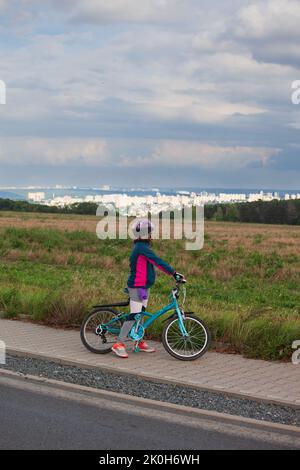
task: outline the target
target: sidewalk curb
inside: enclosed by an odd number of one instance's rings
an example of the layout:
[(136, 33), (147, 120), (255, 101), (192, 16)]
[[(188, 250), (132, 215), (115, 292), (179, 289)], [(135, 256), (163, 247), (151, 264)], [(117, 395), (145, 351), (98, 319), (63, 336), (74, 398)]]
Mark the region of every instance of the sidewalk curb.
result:
[[(125, 371), (120, 368), (105, 366), (98, 366), (92, 365), (83, 361), (72, 361), (68, 359), (54, 357), (41, 353), (32, 353), (22, 350), (7, 348), (6, 353), (17, 356), (39, 359), (63, 365), (96, 370), (100, 370), (117, 375), (131, 376), (136, 378), (159, 383), (172, 385), (176, 385), (199, 390), (204, 392), (208, 392), (235, 398), (246, 399), (253, 401), (291, 408), (296, 410), (300, 410), (300, 405), (288, 401), (280, 400), (271, 397), (267, 399), (267, 398), (242, 392), (238, 393), (220, 389), (221, 388), (210, 388), (176, 379), (156, 377), (155, 375), (149, 375), (141, 372), (137, 373), (129, 371)], [(1, 371), (5, 369), (0, 369)]]
[(15, 381), (27, 381), (35, 384), (48, 386), (70, 392), (79, 392), (86, 395), (104, 399), (111, 401), (120, 402), (124, 403), (124, 401), (132, 405), (141, 405), (144, 407), (154, 408), (158, 410), (179, 414), (189, 415), (194, 417), (211, 419), (215, 421), (222, 420), (232, 424), (244, 424), (262, 428), (266, 430), (279, 431), (283, 431), (295, 434), (300, 436), (300, 428), (295, 426), (276, 423), (243, 417), (212, 411), (198, 409), (186, 406), (173, 404), (139, 397), (135, 397), (115, 392), (96, 389), (94, 388), (46, 378), (24, 374), (19, 372), (9, 371), (0, 369), (0, 381), (2, 377)]

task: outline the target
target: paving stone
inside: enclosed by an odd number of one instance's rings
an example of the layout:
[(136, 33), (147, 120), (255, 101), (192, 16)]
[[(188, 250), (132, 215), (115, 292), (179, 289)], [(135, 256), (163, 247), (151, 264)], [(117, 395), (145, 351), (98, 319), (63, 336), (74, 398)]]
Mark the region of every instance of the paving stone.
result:
[(133, 353), (128, 343), (129, 360), (122, 360), (111, 354), (97, 355), (88, 352), (83, 346), (80, 340), (79, 331), (69, 330), (60, 330), (25, 322), (0, 319), (0, 339), (6, 343), (7, 350), (17, 350), (27, 354), (35, 354), (49, 359), (70, 361), (80, 366), (90, 366), (109, 369), (116, 372), (130, 373), (144, 377), (170, 381), (218, 390), (222, 390), (253, 397), (275, 400), (295, 405), (300, 405), (300, 366), (296, 366), (290, 363), (275, 363), (259, 360), (246, 359), (238, 355), (229, 355), (213, 352), (209, 352), (202, 358), (196, 361), (188, 362), (179, 361), (167, 354), (161, 343), (148, 342), (154, 344), (157, 350), (156, 354)]

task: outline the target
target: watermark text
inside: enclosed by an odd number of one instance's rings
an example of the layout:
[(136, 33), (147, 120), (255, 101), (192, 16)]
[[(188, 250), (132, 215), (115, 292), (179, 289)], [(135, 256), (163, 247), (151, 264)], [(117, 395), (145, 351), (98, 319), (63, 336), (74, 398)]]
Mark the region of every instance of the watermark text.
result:
[(6, 346), (4, 342), (0, 340), (0, 364), (4, 364), (5, 366), (6, 362)]
[(293, 104), (298, 105), (300, 104), (300, 80), (295, 80), (294, 82), (293, 80), (291, 87), (294, 91), (293, 91), (291, 96), (291, 100)]
[(6, 103), (6, 85), (4, 81), (2, 80), (0, 80), (0, 104), (1, 104), (5, 105)]
[(300, 365), (300, 340), (296, 340), (298, 341), (294, 341), (292, 345), (292, 349), (293, 349), (297, 350), (293, 353), (292, 358), (292, 363), (295, 365)]
[[(149, 210), (147, 219), (153, 224), (153, 229), (151, 233), (151, 238), (167, 240), (173, 239), (178, 240), (185, 240), (185, 248), (187, 251), (196, 250), (202, 250), (204, 243), (204, 206), (188, 207), (183, 206), (179, 209), (173, 210), (164, 210), (154, 213)], [(142, 218), (136, 217), (127, 217), (131, 210), (118, 212), (116, 206), (112, 203), (105, 205), (99, 205), (97, 211), (97, 216), (101, 219), (97, 225), (96, 231), (98, 238), (102, 240), (109, 239), (135, 239), (139, 238), (139, 234), (135, 232), (134, 228), (137, 221)]]

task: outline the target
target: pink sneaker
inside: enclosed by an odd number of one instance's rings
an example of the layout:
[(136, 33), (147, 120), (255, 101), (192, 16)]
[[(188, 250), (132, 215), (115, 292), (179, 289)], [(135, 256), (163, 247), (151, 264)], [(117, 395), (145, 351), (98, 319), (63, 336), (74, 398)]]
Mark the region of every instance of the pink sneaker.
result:
[(123, 343), (115, 343), (112, 347), (112, 351), (119, 357), (124, 358), (128, 358), (128, 355), (126, 351), (125, 347)]
[(154, 348), (149, 346), (145, 341), (141, 341), (138, 345), (139, 349), (141, 352), (152, 353), (156, 352), (156, 349)]

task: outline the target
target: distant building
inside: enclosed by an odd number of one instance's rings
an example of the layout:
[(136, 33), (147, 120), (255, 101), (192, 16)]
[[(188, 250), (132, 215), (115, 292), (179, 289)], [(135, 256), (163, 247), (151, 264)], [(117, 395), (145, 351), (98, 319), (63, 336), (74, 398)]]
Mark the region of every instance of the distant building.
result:
[(68, 195), (57, 197), (53, 194), (52, 198), (45, 200), (45, 193), (36, 191), (28, 193), (28, 199), (34, 202), (38, 202), (52, 206), (56, 206), (63, 207), (82, 202), (93, 202), (98, 204), (109, 205), (114, 204), (118, 211), (123, 215), (127, 214), (131, 216), (147, 216), (149, 211), (156, 215), (162, 211), (171, 211), (179, 210), (183, 207), (201, 206), (204, 204), (228, 204), (278, 200), (289, 200), (300, 199), (300, 194), (287, 193), (282, 195), (278, 192), (270, 192), (258, 191), (250, 194), (244, 193), (228, 193), (224, 192), (216, 193), (211, 193), (207, 191), (203, 191), (199, 193), (185, 191), (175, 194), (165, 194), (158, 192), (155, 195), (147, 193), (145, 189), (143, 196), (126, 194), (125, 192), (121, 192), (111, 193), (110, 191), (100, 194), (88, 194), (82, 197)]
[(43, 192), (29, 192), (27, 197), (29, 201), (36, 202), (42, 202), (45, 198), (45, 193)]

